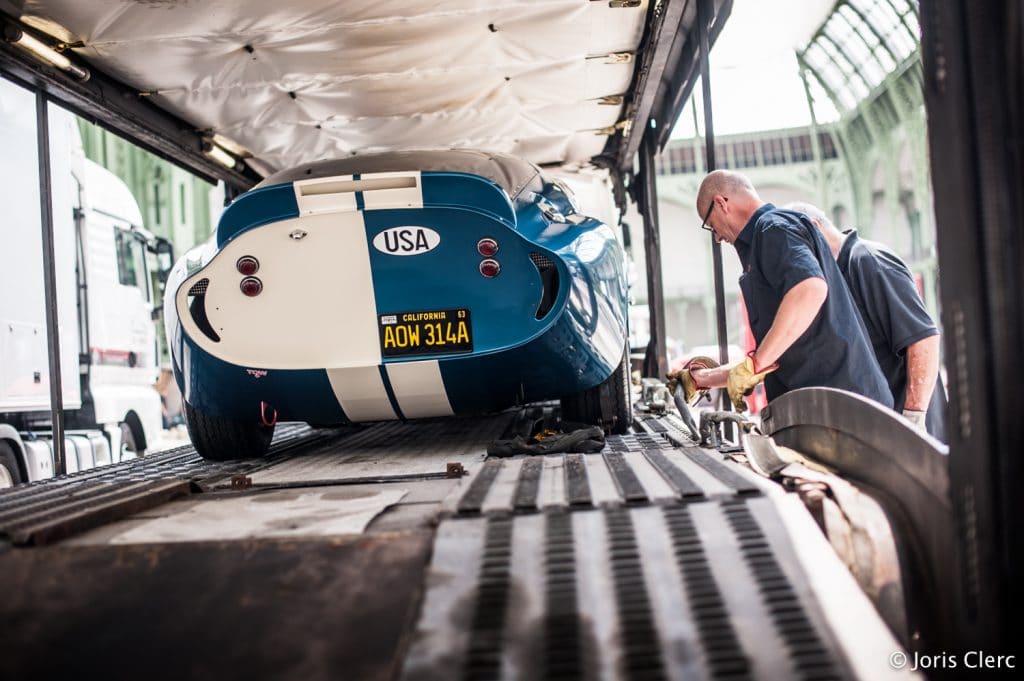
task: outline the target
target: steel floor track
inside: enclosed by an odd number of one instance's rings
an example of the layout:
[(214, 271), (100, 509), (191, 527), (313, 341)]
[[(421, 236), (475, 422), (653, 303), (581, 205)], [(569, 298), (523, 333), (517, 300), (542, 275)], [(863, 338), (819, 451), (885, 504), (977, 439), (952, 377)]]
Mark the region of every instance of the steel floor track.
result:
[(667, 440), (644, 434), (608, 437), (605, 452), (597, 454), (563, 454), (531, 457), (489, 458), (473, 476), (457, 490), (457, 499), (448, 505), (449, 514), (462, 515), (533, 512), (554, 507), (579, 509), (676, 501), (691, 501), (759, 494), (760, 489), (752, 474), (747, 476), (705, 451), (695, 447), (673, 448)]
[(502, 679), (802, 679), (818, 681), (853, 678), (788, 542), (764, 530), (779, 522), (773, 503), (756, 477), (713, 452), (690, 446), (675, 449), (660, 429), (645, 433), (610, 437), (604, 453), (489, 459), (453, 493), (436, 537), (423, 606), (401, 677), (407, 681)]

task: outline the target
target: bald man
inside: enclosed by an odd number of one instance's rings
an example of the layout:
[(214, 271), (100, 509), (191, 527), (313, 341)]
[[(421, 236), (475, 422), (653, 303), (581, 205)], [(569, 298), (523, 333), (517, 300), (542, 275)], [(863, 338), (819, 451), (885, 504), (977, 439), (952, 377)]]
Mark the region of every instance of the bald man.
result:
[(669, 378), (683, 382), (688, 398), (694, 391), (725, 386), (738, 409), (746, 408), (741, 398), (763, 380), (769, 401), (797, 388), (820, 386), (852, 391), (892, 408), (892, 395), (872, 351), (862, 321), (824, 237), (804, 214), (780, 209), (762, 200), (747, 178), (735, 172), (720, 170), (708, 174), (701, 183), (696, 204), (703, 228), (709, 230), (717, 241), (733, 244), (744, 269), (739, 281), (757, 348), (739, 365), (710, 369), (689, 367)]
[(945, 392), (939, 380), (940, 333), (924, 305), (909, 267), (894, 253), (882, 244), (860, 238), (855, 230), (840, 231), (818, 207), (808, 203), (796, 202), (786, 205), (787, 209), (804, 213), (823, 235), (848, 286), (866, 327), (873, 350), (893, 395), (895, 409), (938, 439), (944, 441)]

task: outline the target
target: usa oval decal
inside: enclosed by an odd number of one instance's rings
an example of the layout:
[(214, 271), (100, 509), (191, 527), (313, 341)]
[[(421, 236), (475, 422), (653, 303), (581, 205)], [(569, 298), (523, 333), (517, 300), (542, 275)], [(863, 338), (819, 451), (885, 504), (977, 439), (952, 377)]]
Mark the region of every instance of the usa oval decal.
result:
[(418, 226), (398, 226), (381, 231), (373, 238), (373, 245), (379, 251), (386, 254), (405, 256), (417, 255), (431, 251), (439, 245), (441, 240), (440, 235), (435, 231), (429, 228)]

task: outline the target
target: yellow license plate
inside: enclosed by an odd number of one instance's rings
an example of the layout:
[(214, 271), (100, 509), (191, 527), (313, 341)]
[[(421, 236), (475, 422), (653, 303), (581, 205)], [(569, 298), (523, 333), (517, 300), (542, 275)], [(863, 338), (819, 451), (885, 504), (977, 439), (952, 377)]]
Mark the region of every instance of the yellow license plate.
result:
[(464, 308), (455, 309), (382, 314), (378, 316), (382, 356), (389, 357), (415, 355), (460, 353), (472, 351), (472, 329), (469, 310)]

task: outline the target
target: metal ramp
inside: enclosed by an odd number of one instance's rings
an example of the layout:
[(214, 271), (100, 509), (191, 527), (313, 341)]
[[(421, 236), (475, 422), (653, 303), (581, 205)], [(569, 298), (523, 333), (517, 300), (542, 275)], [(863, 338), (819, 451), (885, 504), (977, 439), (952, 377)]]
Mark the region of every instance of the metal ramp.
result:
[(489, 458), (457, 499), (452, 510), (457, 514), (535, 511), (553, 507), (579, 509), (630, 504), (701, 500), (760, 493), (758, 483), (734, 470), (705, 451), (695, 447), (676, 449), (666, 440), (646, 434), (609, 436), (604, 453), (596, 454), (569, 454), (549, 456)]
[[(676, 448), (664, 433), (677, 433), (673, 424), (659, 423), (647, 433), (610, 437), (604, 453), (490, 459), (446, 501), (445, 518), (438, 527), (422, 610), (401, 675), (407, 681), (454, 679), (801, 679), (820, 681), (857, 677), (813, 590), (775, 503), (772, 486), (713, 452), (692, 446)], [(822, 569), (846, 569), (836, 561)]]

